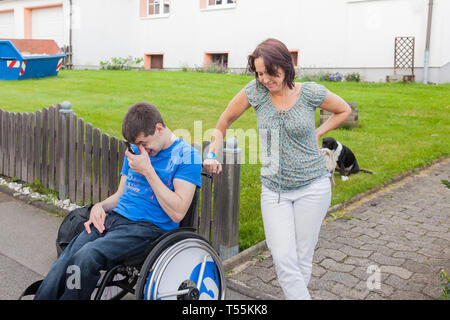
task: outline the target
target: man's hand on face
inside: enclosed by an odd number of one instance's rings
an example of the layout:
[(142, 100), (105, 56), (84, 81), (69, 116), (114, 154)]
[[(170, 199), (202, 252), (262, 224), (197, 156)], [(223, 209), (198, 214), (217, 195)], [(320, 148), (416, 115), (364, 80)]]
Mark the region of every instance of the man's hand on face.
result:
[(138, 145), (140, 155), (134, 155), (132, 154), (127, 150), (125, 154), (128, 158), (129, 167), (134, 171), (143, 175), (146, 175), (152, 168), (150, 158), (147, 152), (143, 146), (142, 145)]

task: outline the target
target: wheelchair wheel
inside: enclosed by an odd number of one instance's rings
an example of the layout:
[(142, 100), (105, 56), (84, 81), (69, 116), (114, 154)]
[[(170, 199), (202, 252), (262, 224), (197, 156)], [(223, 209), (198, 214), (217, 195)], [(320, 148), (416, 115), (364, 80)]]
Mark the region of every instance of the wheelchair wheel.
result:
[(204, 238), (192, 232), (178, 232), (160, 242), (150, 253), (141, 269), (140, 276), (137, 283), (136, 298), (146, 300), (163, 300), (167, 299), (190, 300), (223, 300), (225, 297), (225, 274), (220, 259), (211, 246)]

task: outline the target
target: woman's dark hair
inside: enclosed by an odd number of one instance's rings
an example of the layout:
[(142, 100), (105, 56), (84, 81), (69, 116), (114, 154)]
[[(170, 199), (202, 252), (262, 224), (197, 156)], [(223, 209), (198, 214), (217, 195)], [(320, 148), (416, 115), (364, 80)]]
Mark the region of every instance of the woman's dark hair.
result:
[(262, 57), (268, 74), (272, 76), (278, 76), (277, 69), (280, 68), (284, 70), (285, 74), (284, 84), (288, 86), (291, 90), (295, 85), (295, 70), (291, 55), (286, 45), (277, 39), (269, 38), (258, 45), (251, 55), (248, 56), (248, 68), (251, 72), (255, 72), (256, 79), (258, 79), (254, 62), (256, 58)]
[(122, 123), (122, 134), (125, 139), (131, 143), (135, 143), (136, 139), (140, 134), (144, 134), (144, 136), (154, 135), (156, 128), (156, 123), (161, 123), (165, 128), (165, 125), (161, 115), (158, 109), (153, 105), (149, 103), (145, 102), (141, 102), (135, 104), (131, 106), (126, 114)]

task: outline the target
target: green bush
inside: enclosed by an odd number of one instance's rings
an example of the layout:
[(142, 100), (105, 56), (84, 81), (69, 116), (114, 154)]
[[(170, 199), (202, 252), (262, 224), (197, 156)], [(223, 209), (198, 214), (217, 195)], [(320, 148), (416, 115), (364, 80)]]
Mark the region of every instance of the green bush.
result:
[(443, 281), (440, 285), (439, 287), (442, 289), (441, 298), (443, 300), (449, 300), (450, 292), (450, 278), (445, 271), (446, 270), (441, 270), (440, 276), (440, 280)]
[(320, 72), (312, 73), (304, 73), (299, 76), (299, 80), (302, 81), (316, 81), (314, 82), (323, 81), (327, 81), (328, 77), (328, 73), (327, 72), (319, 71)]
[(128, 70), (141, 68), (141, 64), (143, 60), (143, 58), (134, 58), (130, 56), (125, 58), (119, 57), (114, 57), (109, 60), (104, 61), (100, 61), (100, 65), (102, 70)]
[(227, 73), (227, 68), (220, 64), (212, 62), (213, 63), (211, 63), (202, 69), (198, 70), (198, 71), (207, 73), (211, 73), (222, 74)]
[(350, 82), (360, 82), (360, 74), (356, 72), (354, 73), (349, 73), (345, 75), (345, 81)]

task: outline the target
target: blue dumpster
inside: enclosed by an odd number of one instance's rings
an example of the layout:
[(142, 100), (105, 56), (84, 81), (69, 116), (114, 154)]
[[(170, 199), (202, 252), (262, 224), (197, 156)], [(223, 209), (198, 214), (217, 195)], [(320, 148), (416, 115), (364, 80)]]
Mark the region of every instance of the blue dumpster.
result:
[(0, 41), (0, 80), (20, 80), (32, 78), (40, 78), (50, 76), (57, 76), (58, 72), (62, 65), (63, 59), (66, 55), (57, 45), (54, 40), (20, 39), (6, 39)]

